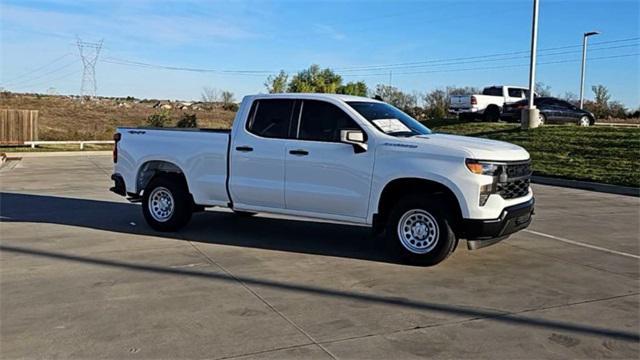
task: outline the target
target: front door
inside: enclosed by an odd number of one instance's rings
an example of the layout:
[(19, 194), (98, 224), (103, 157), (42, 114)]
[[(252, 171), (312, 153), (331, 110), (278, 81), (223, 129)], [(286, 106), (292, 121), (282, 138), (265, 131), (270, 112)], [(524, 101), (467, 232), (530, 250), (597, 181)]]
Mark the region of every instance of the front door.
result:
[(352, 145), (340, 143), (340, 130), (362, 130), (351, 117), (337, 106), (327, 102), (314, 100), (303, 100), (294, 138), (286, 142), (285, 165), (286, 178), (285, 183), (285, 200), (287, 209), (304, 212), (365, 219), (367, 215), (373, 167), (374, 153), (372, 149), (365, 152), (356, 153)]

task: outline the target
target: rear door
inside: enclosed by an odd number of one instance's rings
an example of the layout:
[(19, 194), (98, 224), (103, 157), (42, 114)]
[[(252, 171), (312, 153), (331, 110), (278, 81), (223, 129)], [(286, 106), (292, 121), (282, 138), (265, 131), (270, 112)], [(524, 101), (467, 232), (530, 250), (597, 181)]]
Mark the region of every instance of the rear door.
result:
[(332, 215), (341, 217), (366, 219), (368, 208), (374, 157), (372, 150), (356, 154), (352, 145), (340, 142), (340, 131), (349, 129), (362, 130), (353, 118), (339, 107), (331, 103), (317, 100), (303, 100), (296, 128), (296, 139), (288, 140), (286, 147), (286, 171), (285, 192), (286, 208), (297, 211)]
[(296, 105), (296, 101), (291, 99), (260, 99), (253, 102), (245, 127), (239, 128), (233, 139), (230, 150), (229, 187), (234, 206), (239, 209), (284, 209), (284, 202), (285, 140), (290, 137), (292, 118)]

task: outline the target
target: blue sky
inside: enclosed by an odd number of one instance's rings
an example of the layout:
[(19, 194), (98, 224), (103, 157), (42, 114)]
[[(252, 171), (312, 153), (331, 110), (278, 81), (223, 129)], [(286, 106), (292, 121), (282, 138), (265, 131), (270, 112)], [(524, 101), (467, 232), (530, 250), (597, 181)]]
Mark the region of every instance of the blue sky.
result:
[[(75, 43), (77, 35), (85, 41), (105, 40), (96, 69), (99, 95), (149, 98), (198, 99), (204, 86), (234, 91), (236, 97), (265, 91), (263, 84), (268, 73), (283, 69), (291, 73), (314, 63), (336, 69), (346, 81), (363, 80), (372, 88), (378, 83), (391, 84), (409, 92), (423, 92), (452, 85), (481, 87), (494, 84), (526, 85), (528, 77), (527, 56), (530, 40), (531, 0), (487, 1), (200, 1), (131, 0), (127, 1), (60, 1), (0, 0), (0, 86), (10, 90), (46, 92), (51, 86), (60, 94), (75, 94), (79, 92), (82, 68)], [(608, 87), (613, 97), (632, 108), (640, 107), (640, 2), (633, 0), (567, 1), (540, 0), (538, 79), (551, 87), (554, 95), (579, 92), (580, 45), (583, 31), (597, 30), (603, 33), (591, 39), (586, 85), (602, 84)], [(206, 72), (177, 71), (146, 66), (134, 66), (130, 62), (214, 70)], [(232, 71), (253, 71), (247, 74)]]

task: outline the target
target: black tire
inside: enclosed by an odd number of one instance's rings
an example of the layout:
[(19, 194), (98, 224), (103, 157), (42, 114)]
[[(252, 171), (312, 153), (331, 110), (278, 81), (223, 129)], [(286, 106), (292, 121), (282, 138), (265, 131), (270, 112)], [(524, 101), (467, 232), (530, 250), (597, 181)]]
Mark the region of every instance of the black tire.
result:
[(499, 121), (500, 117), (500, 108), (494, 105), (492, 105), (486, 108), (484, 114), (484, 121), (489, 122), (494, 122)]
[[(393, 256), (406, 264), (422, 266), (430, 266), (435, 265), (443, 261), (454, 251), (458, 244), (458, 240), (451, 227), (452, 221), (452, 212), (448, 210), (447, 204), (439, 198), (435, 196), (418, 197), (412, 196), (407, 196), (398, 201), (393, 208), (390, 213), (386, 227), (386, 243)], [(438, 235), (430, 250), (424, 253), (419, 253), (412, 251), (403, 245), (399, 232), (399, 224), (407, 214), (415, 210), (419, 210), (430, 215), (437, 224)]]
[(242, 217), (250, 217), (255, 215), (258, 213), (253, 212), (237, 210), (232, 210), (235, 215)]
[[(146, 221), (153, 229), (165, 232), (174, 232), (185, 226), (191, 218), (194, 207), (193, 201), (186, 184), (183, 178), (175, 175), (159, 175), (152, 179), (144, 190), (142, 205), (143, 214)], [(150, 205), (151, 197), (156, 189), (161, 192), (165, 189), (169, 192), (172, 199), (172, 210), (165, 220), (161, 221), (156, 218), (151, 212), (154, 205)]]

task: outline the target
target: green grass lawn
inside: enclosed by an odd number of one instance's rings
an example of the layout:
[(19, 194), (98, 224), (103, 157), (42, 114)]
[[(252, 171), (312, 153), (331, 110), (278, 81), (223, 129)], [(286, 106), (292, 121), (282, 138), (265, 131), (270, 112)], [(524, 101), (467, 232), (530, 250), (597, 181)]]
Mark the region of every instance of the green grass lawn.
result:
[(590, 127), (586, 128), (573, 125), (547, 126), (525, 131), (519, 129), (519, 125), (502, 123), (463, 123), (456, 120), (440, 120), (438, 121), (427, 121), (423, 123), (436, 132), (440, 132), (473, 136), (510, 142), (524, 147), (532, 156), (534, 173), (539, 175), (591, 181), (611, 184), (640, 187), (640, 128)]

